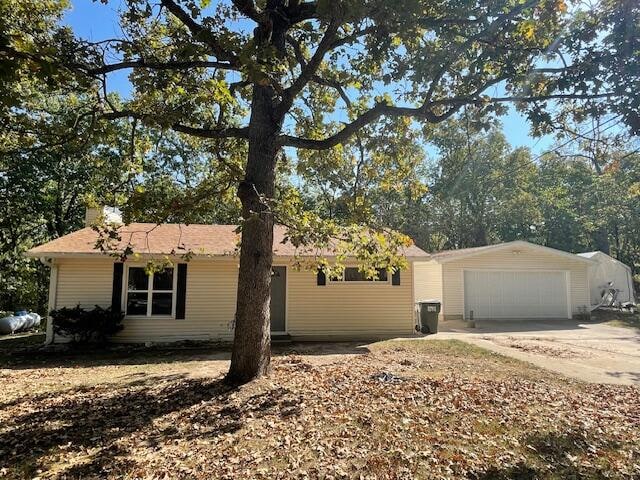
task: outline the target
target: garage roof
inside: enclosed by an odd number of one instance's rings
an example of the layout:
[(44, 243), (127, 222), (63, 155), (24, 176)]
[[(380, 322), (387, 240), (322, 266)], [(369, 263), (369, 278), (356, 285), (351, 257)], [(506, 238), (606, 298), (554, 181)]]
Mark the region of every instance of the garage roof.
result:
[(585, 262), (590, 264), (594, 263), (594, 260), (567, 252), (560, 250), (551, 248), (520, 240), (491, 245), (461, 249), (444, 251), (433, 253), (431, 258), (440, 263), (445, 263), (483, 254), (496, 251), (512, 249), (514, 251), (520, 248), (524, 248), (543, 251), (546, 253), (559, 256), (579, 262)]
[(577, 253), (578, 256), (591, 259), (597, 261), (597, 257), (603, 257), (610, 261), (614, 263), (619, 264), (631, 272), (631, 267), (627, 265), (621, 261), (601, 251), (593, 251), (591, 252)]

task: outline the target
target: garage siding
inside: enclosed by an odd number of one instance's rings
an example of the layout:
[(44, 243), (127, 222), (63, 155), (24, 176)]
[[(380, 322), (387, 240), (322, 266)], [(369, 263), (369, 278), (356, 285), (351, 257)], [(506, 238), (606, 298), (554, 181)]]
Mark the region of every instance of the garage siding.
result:
[(588, 265), (580, 261), (572, 261), (571, 259), (524, 247), (518, 247), (519, 253), (515, 254), (508, 250), (486, 253), (442, 264), (443, 269), (444, 315), (445, 319), (462, 319), (464, 308), (464, 269), (523, 270), (568, 270), (570, 274), (570, 294), (572, 314), (578, 313), (580, 307), (589, 305), (589, 294), (587, 274)]
[[(289, 266), (287, 273), (288, 279), (287, 304), (287, 330), (293, 337), (313, 339), (333, 338), (337, 339), (385, 337), (410, 334), (413, 330), (413, 269), (401, 271), (401, 285), (366, 283), (328, 283), (318, 287), (315, 272), (297, 271)], [(238, 268), (236, 258), (223, 259), (195, 259), (188, 263), (185, 319), (138, 318), (124, 319), (124, 330), (117, 335), (117, 342), (166, 342), (188, 339), (231, 341), (233, 335), (230, 327), (235, 313)], [(108, 307), (111, 303), (113, 272), (113, 260), (105, 257), (84, 259), (57, 259), (58, 281), (55, 308), (81, 306), (87, 308), (97, 305)]]

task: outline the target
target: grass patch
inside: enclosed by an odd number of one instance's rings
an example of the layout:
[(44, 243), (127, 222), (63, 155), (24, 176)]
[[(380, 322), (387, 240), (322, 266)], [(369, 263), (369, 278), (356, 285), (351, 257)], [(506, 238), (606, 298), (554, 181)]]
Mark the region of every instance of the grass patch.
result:
[(614, 311), (606, 311), (602, 310), (593, 312), (592, 319), (598, 322), (606, 323), (608, 325), (620, 327), (636, 329), (640, 330), (640, 313), (629, 313)]
[[(458, 340), (453, 339), (435, 340), (413, 339), (411, 340), (393, 340), (381, 342), (372, 345), (370, 348), (374, 349), (398, 349), (398, 351), (414, 351), (418, 353), (442, 354), (447, 356), (454, 355), (463, 355), (475, 358), (501, 357), (501, 356), (483, 348)], [(506, 356), (501, 358), (507, 359)]]
[[(545, 379), (556, 382), (571, 382), (567, 378), (555, 375), (549, 375), (548, 371), (535, 366), (527, 362), (500, 354), (484, 348), (463, 341), (452, 339), (440, 340), (394, 340), (377, 343), (369, 346), (373, 352), (391, 353), (407, 362), (412, 362), (412, 357), (418, 360), (426, 358), (430, 360), (423, 366), (422, 370), (431, 370), (430, 375), (439, 375), (455, 373), (457, 375), (472, 378), (501, 379), (516, 376), (520, 378), (537, 379)], [(452, 363), (452, 357), (457, 360)]]
[(568, 382), (553, 374), (458, 340), (383, 341), (372, 345), (347, 344), (292, 345), (276, 350), (271, 376), (234, 390), (220, 382), (228, 366), (228, 352), (131, 352), (115, 359), (85, 357), (63, 358), (47, 364), (14, 364), (0, 371), (0, 470), (5, 478), (221, 478), (473, 478), (478, 479), (519, 478), (628, 478), (640, 475), (640, 432), (637, 428), (638, 388)]
[(608, 325), (621, 327), (630, 328), (640, 329), (640, 314), (635, 314), (633, 315), (626, 315), (615, 318), (608, 321), (607, 322)]

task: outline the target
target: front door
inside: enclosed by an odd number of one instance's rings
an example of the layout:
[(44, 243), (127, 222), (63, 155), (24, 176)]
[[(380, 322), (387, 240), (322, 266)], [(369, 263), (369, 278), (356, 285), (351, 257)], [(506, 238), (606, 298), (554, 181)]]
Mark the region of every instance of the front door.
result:
[(271, 332), (281, 333), (286, 332), (286, 282), (286, 267), (282, 266), (276, 266), (272, 268), (271, 291), (270, 313), (271, 317)]

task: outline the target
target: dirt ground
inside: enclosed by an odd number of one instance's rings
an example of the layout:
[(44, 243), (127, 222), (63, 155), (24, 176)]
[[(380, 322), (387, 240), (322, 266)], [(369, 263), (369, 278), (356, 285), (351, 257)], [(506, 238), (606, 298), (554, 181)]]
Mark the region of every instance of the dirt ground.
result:
[(634, 328), (635, 317), (625, 316), (616, 317), (609, 314), (603, 317), (596, 317), (590, 322), (567, 320), (528, 321), (518, 320), (483, 321), (477, 323), (476, 328), (457, 328), (424, 338), (429, 339), (458, 339), (568, 376), (580, 380), (593, 383), (605, 383), (631, 385), (640, 385), (640, 328)]
[(186, 479), (289, 478), (311, 479), (362, 478), (372, 479), (447, 478), (497, 479), (518, 478), (636, 478), (640, 476), (640, 388), (631, 386), (587, 385), (462, 342), (414, 340), (363, 344), (302, 344), (275, 348), (272, 375), (240, 388), (230, 388), (221, 381), (228, 366), (228, 351), (138, 351), (96, 352), (90, 355), (8, 356), (2, 360), (0, 376), (0, 478), (182, 478)]

